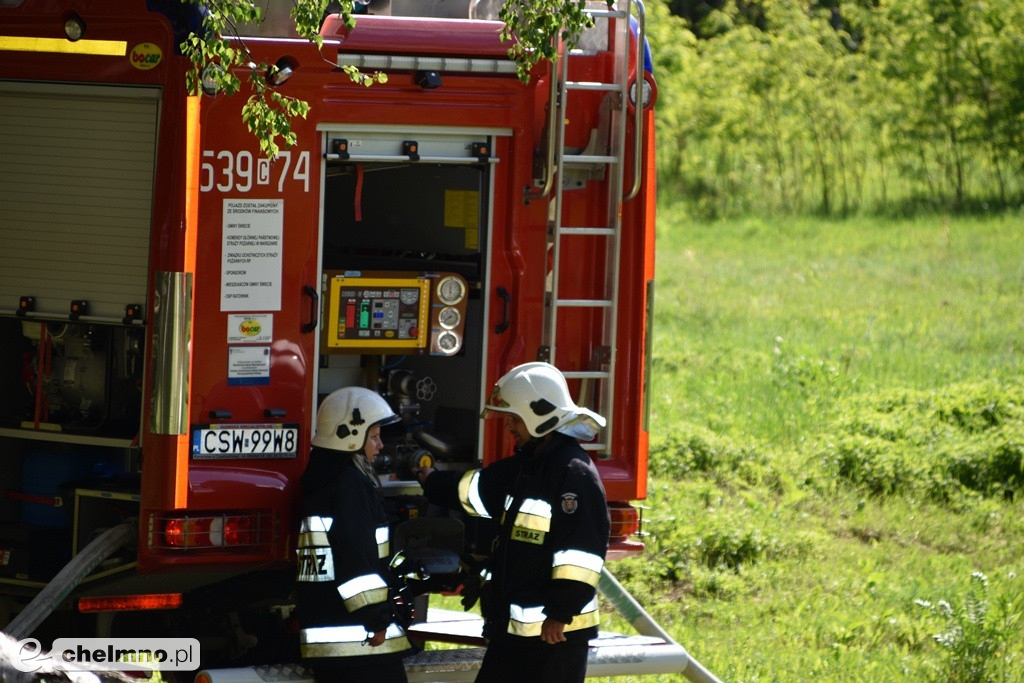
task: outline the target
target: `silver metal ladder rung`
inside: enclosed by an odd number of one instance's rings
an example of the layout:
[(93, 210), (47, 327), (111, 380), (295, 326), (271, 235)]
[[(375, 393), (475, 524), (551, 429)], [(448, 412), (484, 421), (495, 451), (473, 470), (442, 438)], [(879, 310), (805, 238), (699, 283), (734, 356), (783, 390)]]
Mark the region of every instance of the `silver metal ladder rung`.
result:
[(607, 308), (612, 306), (613, 302), (608, 299), (555, 299), (555, 304), (560, 307), (589, 308)]
[(604, 371), (562, 371), (563, 376), (567, 379), (609, 379), (609, 373)]
[(627, 15), (626, 11), (622, 10), (609, 10), (589, 9), (585, 9), (584, 12), (593, 18), (625, 18)]
[(603, 452), (607, 451), (607, 444), (603, 443), (581, 443), (580, 445), (584, 451), (590, 451)]
[(561, 158), (563, 165), (583, 165), (606, 164), (613, 164), (618, 163), (620, 157), (616, 156), (582, 155), (565, 154)]
[(612, 92), (621, 90), (621, 85), (614, 83), (593, 82), (575, 81), (570, 81), (565, 83), (566, 90), (583, 91), (601, 91)]
[(614, 228), (600, 227), (561, 227), (558, 232), (563, 235), (595, 235), (614, 236), (616, 232)]

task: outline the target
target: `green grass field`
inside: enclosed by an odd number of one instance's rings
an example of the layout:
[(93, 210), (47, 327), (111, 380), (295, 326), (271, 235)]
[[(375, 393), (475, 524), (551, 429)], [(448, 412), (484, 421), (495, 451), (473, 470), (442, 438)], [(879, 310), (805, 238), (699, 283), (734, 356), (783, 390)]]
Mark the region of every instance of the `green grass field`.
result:
[[(724, 681), (1024, 681), (1024, 425), (1024, 217), (814, 220), (790, 219), (693, 223), (670, 204), (659, 215), (654, 362), (651, 415), (652, 449), (646, 556), (612, 564), (612, 570), (693, 656)], [(681, 674), (635, 680), (682, 681)], [(608, 612), (603, 623), (616, 627), (616, 616)]]

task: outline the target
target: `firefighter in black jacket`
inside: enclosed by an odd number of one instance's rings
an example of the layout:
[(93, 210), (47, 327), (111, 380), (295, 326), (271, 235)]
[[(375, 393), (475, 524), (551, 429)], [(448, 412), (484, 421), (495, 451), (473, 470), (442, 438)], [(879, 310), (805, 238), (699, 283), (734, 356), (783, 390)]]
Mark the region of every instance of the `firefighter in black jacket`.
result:
[(516, 444), (514, 456), (470, 472), (418, 470), (417, 475), (430, 502), (465, 511), (468, 515), (492, 519), (500, 524), (491, 565), (492, 577), (481, 598), (488, 647), (476, 682), (566, 683), (585, 679), (589, 640), (597, 635), (598, 613), (596, 588), (607, 549), (610, 522), (604, 489), (593, 463), (576, 439), (591, 439), (606, 422), (601, 416), (572, 402), (564, 376), (550, 364), (537, 362), (517, 366), (498, 381), (482, 415), (502, 414)]
[(296, 593), (302, 658), (313, 670), (317, 681), (405, 682), (407, 678), (400, 653), (410, 647), (403, 629), (395, 620), (389, 596), (387, 563), (390, 557), (388, 520), (377, 490), (378, 482), (370, 464), (381, 449), (380, 426), (399, 420), (383, 398), (369, 389), (349, 387), (331, 393), (319, 407), (309, 463), (301, 481), (302, 507), (297, 553), (298, 561)]

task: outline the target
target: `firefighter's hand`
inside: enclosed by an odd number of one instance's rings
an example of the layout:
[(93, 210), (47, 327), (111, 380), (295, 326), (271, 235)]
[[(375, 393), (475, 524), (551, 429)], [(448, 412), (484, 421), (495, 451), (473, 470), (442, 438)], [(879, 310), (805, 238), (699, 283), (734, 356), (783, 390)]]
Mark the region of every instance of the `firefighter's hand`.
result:
[(374, 633), (366, 641), (371, 647), (375, 647), (379, 646), (384, 643), (386, 631), (382, 630)]
[(434, 470), (434, 468), (427, 466), (429, 467), (416, 467), (412, 468), (412, 472), (417, 479), (421, 486)]
[(542, 625), (541, 640), (548, 644), (556, 644), (567, 640), (564, 634), (566, 624), (554, 620), (550, 618), (546, 618)]
[(479, 575), (473, 576), (463, 572), (464, 580), (460, 593), (460, 601), (463, 607), (464, 611), (469, 611), (479, 601), (481, 590), (481, 583)]

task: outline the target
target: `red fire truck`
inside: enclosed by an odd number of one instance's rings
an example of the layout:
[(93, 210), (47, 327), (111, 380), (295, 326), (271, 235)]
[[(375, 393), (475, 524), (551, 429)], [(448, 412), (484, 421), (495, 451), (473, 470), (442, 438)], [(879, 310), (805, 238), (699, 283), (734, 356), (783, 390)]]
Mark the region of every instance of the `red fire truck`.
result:
[[(637, 501), (645, 497), (647, 444), (645, 417), (654, 235), (653, 106), (656, 88), (643, 36), (643, 5), (592, 3), (595, 26), (553, 66), (538, 66), (528, 84), (517, 79), (493, 9), (486, 0), (373, 0), (350, 29), (335, 15), (324, 18), (321, 49), (298, 37), (271, 4), (268, 21), (240, 39), (256, 61), (273, 65), (271, 88), (310, 103), (309, 117), (292, 122), (299, 143), (268, 160), (241, 120), (244, 95), (186, 93), (187, 61), (177, 47), (199, 23), (199, 10), (178, 0), (0, 0), (0, 457), (0, 582), (7, 621), (62, 571), (60, 597), (30, 622), (22, 609), (14, 636), (58, 630), (105, 635), (148, 633), (200, 637), (213, 662), (285, 661), (270, 634), (283, 627), (293, 568), (297, 483), (305, 466), (317, 402), (334, 389), (355, 384), (378, 389), (404, 419), (389, 437), (381, 475), (398, 522), (428, 515), (408, 466), (427, 457), (443, 468), (472, 468), (508, 454), (511, 446), (493, 422), (478, 419), (485, 394), (501, 374), (522, 361), (547, 359), (563, 371), (580, 402), (608, 417), (608, 427), (588, 445), (606, 486), (613, 523), (611, 557), (639, 551)], [(347, 65), (388, 75), (387, 82), (364, 88), (342, 72)], [(62, 573), (101, 543), (70, 582)], [(466, 543), (480, 542), (467, 526)]]

